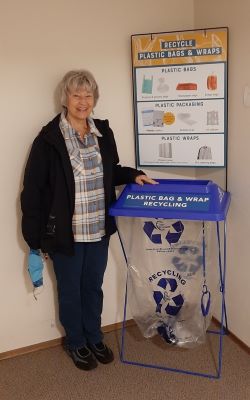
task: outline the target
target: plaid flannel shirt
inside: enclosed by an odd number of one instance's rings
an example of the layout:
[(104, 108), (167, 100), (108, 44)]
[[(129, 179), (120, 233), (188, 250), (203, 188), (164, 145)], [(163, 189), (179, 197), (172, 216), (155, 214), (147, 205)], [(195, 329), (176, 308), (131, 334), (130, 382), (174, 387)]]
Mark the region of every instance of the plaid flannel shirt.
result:
[(94, 120), (88, 117), (88, 122), (90, 130), (82, 139), (79, 134), (71, 126), (67, 120), (63, 111), (61, 115), (59, 126), (64, 138), (73, 170), (75, 183), (75, 208), (72, 222), (72, 226), (75, 242), (86, 242), (99, 241), (105, 234), (105, 206), (103, 180), (103, 170), (102, 161), (98, 144), (97, 136), (102, 136), (95, 126)]

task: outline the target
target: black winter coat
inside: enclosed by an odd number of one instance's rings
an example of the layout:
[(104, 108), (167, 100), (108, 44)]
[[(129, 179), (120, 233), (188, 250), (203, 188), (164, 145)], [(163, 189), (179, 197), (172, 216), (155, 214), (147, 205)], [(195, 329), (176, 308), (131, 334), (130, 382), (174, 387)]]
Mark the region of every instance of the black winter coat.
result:
[[(60, 115), (58, 115), (44, 127), (34, 141), (30, 153), (25, 170), (23, 190), (21, 194), (21, 205), (23, 214), (22, 223), (23, 236), (31, 249), (40, 249), (44, 252), (52, 252), (57, 251), (69, 255), (73, 254), (73, 245), (74, 241), (72, 229), (72, 219), (75, 203), (75, 185), (73, 171), (64, 139), (59, 127)], [(114, 218), (108, 215), (109, 206), (115, 199), (115, 186), (132, 182), (143, 172), (132, 168), (120, 166), (116, 145), (112, 131), (107, 120), (94, 119), (96, 126), (102, 135), (98, 139), (103, 166), (105, 203), (105, 228), (107, 237), (116, 231)]]

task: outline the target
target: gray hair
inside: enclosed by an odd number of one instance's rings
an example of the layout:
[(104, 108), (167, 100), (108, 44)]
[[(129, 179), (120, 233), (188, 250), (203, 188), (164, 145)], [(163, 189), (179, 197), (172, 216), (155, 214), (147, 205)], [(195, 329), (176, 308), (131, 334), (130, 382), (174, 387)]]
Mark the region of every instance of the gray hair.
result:
[(93, 76), (89, 71), (85, 70), (73, 70), (68, 72), (67, 72), (61, 81), (59, 85), (60, 91), (60, 100), (62, 107), (66, 107), (67, 94), (73, 89), (73, 90), (81, 88), (85, 89), (93, 94), (94, 98), (94, 107), (98, 101), (99, 95), (99, 91), (98, 86)]

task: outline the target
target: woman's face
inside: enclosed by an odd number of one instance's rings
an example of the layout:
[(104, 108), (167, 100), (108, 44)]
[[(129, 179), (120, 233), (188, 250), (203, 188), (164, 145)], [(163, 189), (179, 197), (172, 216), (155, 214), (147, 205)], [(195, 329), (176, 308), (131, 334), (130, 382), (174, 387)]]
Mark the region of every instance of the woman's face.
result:
[(75, 89), (72, 89), (68, 92), (66, 102), (67, 112), (67, 116), (72, 120), (82, 121), (87, 119), (90, 115), (94, 107), (94, 97), (92, 92), (84, 88), (79, 88)]

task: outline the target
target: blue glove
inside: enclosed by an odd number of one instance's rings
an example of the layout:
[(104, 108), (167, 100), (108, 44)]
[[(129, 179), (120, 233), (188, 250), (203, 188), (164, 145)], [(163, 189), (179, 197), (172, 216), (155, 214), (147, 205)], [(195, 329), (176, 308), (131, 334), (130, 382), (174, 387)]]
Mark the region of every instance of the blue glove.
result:
[(28, 260), (28, 271), (34, 287), (35, 288), (39, 287), (43, 285), (43, 270), (44, 266), (42, 257), (39, 250), (33, 250), (31, 248), (29, 253)]

